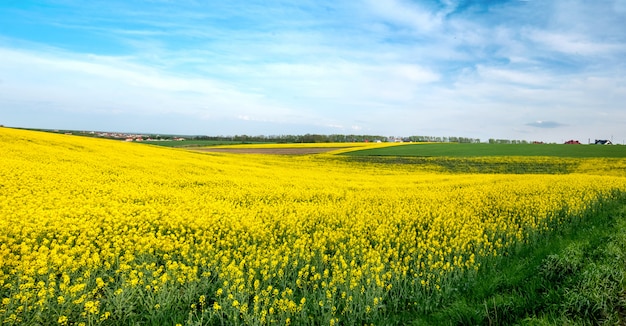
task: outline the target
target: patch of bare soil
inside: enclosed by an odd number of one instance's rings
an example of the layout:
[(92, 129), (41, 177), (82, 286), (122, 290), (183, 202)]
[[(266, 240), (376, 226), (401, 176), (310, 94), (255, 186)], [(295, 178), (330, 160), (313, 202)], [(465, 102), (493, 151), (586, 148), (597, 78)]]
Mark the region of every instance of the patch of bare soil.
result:
[(289, 155), (296, 155), (315, 154), (327, 152), (347, 147), (311, 147), (309, 148), (193, 148), (192, 150), (196, 151), (207, 152), (224, 152), (229, 153), (252, 154), (266, 154)]

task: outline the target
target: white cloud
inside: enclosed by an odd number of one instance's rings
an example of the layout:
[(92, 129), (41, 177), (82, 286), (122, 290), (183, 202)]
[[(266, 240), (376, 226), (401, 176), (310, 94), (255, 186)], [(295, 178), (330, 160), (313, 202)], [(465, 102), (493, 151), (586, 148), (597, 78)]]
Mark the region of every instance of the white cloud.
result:
[[(365, 102), (405, 101), (414, 97), (417, 90), (440, 79), (440, 75), (427, 68), (413, 64), (402, 64), (391, 62), (382, 62), (378, 65), (373, 66), (355, 62), (333, 61), (309, 63), (255, 65), (254, 67), (239, 67), (240, 72), (249, 72), (246, 77), (250, 85), (257, 85), (258, 91), (266, 94), (286, 94), (308, 102), (312, 101), (332, 106), (328, 109), (335, 110), (338, 101), (344, 104), (356, 105)], [(322, 106), (317, 110), (324, 111)]]
[(407, 64), (400, 64), (398, 65), (394, 65), (388, 68), (382, 67), (392, 75), (395, 75), (401, 78), (406, 79), (406, 81), (416, 83), (428, 83), (436, 81), (440, 79), (438, 74), (430, 70), (420, 66)]
[(533, 87), (539, 87), (544, 88), (548, 85), (552, 85), (554, 82), (554, 77), (543, 72), (539, 71), (531, 72), (533, 71), (514, 69), (508, 69), (479, 65), (477, 67), (477, 72), (484, 80), (494, 84), (507, 83)]
[[(91, 55), (74, 55), (67, 53), (60, 53), (44, 54), (28, 51), (0, 48), (0, 52), (4, 59), (1, 63), (5, 69), (12, 67), (24, 70), (26, 74), (37, 74), (45, 79), (52, 79), (61, 83), (79, 80), (83, 78), (92, 78), (96, 80), (105, 80), (123, 85), (171, 92), (176, 91), (201, 91), (207, 94), (229, 92), (229, 87), (218, 82), (205, 79), (197, 80), (165, 75), (157, 70), (131, 63), (127, 60), (110, 57)], [(18, 78), (24, 75), (13, 75)]]
[(555, 128), (563, 126), (563, 124), (557, 122), (551, 121), (545, 121), (539, 120), (534, 122), (528, 123), (526, 125), (539, 128)]
[(277, 116), (291, 112), (273, 103), (265, 101), (259, 94), (241, 92), (232, 86), (220, 81), (205, 78), (169, 75), (151, 68), (108, 57), (47, 54), (0, 48), (0, 56), (4, 59), (0, 63), (0, 71), (7, 76), (0, 89), (0, 94), (4, 100), (32, 102), (37, 101), (50, 102), (68, 111), (79, 111), (84, 112), (104, 110), (112, 114), (131, 113), (156, 114), (170, 112), (192, 116), (211, 117), (236, 116), (238, 111), (245, 115), (253, 111), (258, 115)]
[(441, 25), (441, 17), (426, 10), (415, 3), (403, 0), (368, 0), (367, 3), (371, 8), (372, 13), (385, 20), (392, 23), (411, 28), (419, 32), (427, 32), (433, 30)]
[(528, 33), (528, 38), (543, 47), (550, 50), (567, 54), (586, 56), (602, 55), (626, 51), (626, 48), (623, 43), (617, 43), (597, 42), (589, 40), (583, 35), (564, 33), (551, 32), (543, 30), (533, 30)]

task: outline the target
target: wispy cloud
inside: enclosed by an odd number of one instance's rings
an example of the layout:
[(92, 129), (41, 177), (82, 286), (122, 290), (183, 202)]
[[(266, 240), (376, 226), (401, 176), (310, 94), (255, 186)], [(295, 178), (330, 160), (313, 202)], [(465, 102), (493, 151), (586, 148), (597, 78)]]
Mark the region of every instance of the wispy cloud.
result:
[(551, 121), (543, 121), (540, 120), (533, 122), (525, 124), (532, 127), (543, 128), (555, 128), (563, 126), (565, 126), (566, 125), (557, 122)]
[(425, 33), (439, 27), (442, 22), (442, 17), (435, 12), (435, 13), (420, 6), (419, 3), (402, 0), (370, 0), (366, 3), (371, 7), (371, 12), (386, 22), (397, 24), (398, 26), (410, 28), (416, 32)]
[[(26, 101), (37, 100), (54, 102), (66, 98), (66, 103), (58, 106), (70, 111), (78, 110), (83, 111), (96, 110), (104, 105), (115, 109), (113, 113), (129, 112), (151, 114), (174, 112), (190, 115), (196, 113), (205, 116), (237, 116), (238, 112), (257, 111), (272, 115), (284, 113), (283, 109), (270, 103), (264, 103), (262, 95), (242, 92), (225, 82), (204, 78), (171, 75), (149, 67), (112, 58), (89, 55), (80, 56), (61, 53), (43, 56), (33, 52), (0, 49), (0, 53), (4, 59), (0, 66), (9, 75), (0, 91), (4, 99), (22, 100)], [(13, 68), (21, 73), (12, 73)], [(225, 107), (233, 108), (225, 111)], [(24, 93), (30, 94), (27, 98)]]
[(619, 53), (626, 53), (626, 47), (623, 43), (613, 42), (615, 43), (601, 42), (597, 42), (586, 39), (585, 35), (580, 35), (565, 33), (548, 32), (540, 30), (534, 30), (528, 33), (528, 38), (532, 41), (536, 42), (541, 47), (545, 49), (570, 55), (591, 56), (601, 56)]

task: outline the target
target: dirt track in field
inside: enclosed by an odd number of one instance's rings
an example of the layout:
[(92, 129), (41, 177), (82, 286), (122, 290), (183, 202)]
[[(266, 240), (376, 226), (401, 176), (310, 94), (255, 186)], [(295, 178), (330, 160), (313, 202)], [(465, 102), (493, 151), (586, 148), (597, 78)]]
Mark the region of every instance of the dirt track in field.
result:
[(309, 148), (193, 148), (192, 150), (196, 151), (207, 152), (222, 152), (229, 153), (252, 154), (265, 154), (288, 155), (299, 155), (314, 154), (323, 153), (348, 147), (311, 147)]

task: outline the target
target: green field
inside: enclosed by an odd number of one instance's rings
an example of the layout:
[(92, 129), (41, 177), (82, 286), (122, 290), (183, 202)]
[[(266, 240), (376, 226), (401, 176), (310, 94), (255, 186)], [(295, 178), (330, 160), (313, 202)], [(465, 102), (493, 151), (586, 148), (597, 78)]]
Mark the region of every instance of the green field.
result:
[(626, 146), (588, 145), (539, 144), (483, 144), (437, 143), (420, 143), (416, 144), (405, 144), (397, 146), (352, 151), (344, 154), (351, 156), (401, 156), (424, 157), (473, 157), (496, 156), (545, 156), (579, 158), (626, 158)]

